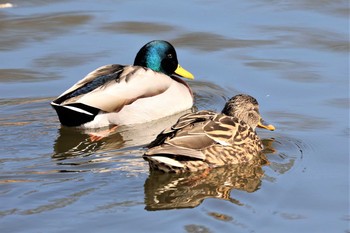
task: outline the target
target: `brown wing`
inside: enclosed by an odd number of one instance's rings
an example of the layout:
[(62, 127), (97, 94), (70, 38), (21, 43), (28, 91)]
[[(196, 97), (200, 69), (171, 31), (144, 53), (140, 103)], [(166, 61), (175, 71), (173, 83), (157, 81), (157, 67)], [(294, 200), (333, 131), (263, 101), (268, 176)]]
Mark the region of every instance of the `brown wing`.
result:
[[(200, 111), (193, 113), (188, 113), (180, 117), (176, 123), (168, 128), (167, 128), (160, 133), (155, 140), (150, 143), (147, 147), (150, 148), (161, 145), (165, 140), (169, 138), (173, 138), (177, 133), (181, 135), (182, 134), (184, 128), (192, 124), (193, 125), (202, 122), (202, 123), (213, 118), (216, 114), (215, 112), (203, 110), (204, 111)], [(201, 128), (197, 126), (194, 130), (192, 126), (192, 133), (196, 130), (201, 130)]]
[(149, 156), (162, 155), (166, 157), (173, 157), (178, 159), (182, 157), (186, 157), (192, 159), (194, 159), (205, 160), (205, 156), (202, 151), (189, 148), (182, 147), (165, 143), (159, 146), (148, 149), (144, 155), (145, 157)]
[(240, 147), (244, 148), (247, 146), (254, 145), (261, 149), (260, 140), (254, 130), (247, 124), (243, 121), (241, 121), (236, 118), (224, 115), (225, 114), (219, 114), (211, 121), (206, 124), (203, 129), (210, 138), (218, 143), (222, 145), (228, 145), (232, 147)]
[(227, 134), (232, 138), (232, 131), (226, 132), (228, 126), (221, 126), (222, 123), (229, 125), (229, 121), (226, 121), (217, 116), (224, 116), (224, 115), (209, 111), (199, 111), (199, 112), (187, 114), (181, 117), (176, 124), (162, 133), (147, 147), (151, 148), (146, 152), (146, 156), (148, 155), (165, 154), (169, 156), (182, 157), (188, 157), (194, 159), (206, 160), (206, 156), (204, 152), (207, 148), (211, 147), (216, 144), (220, 143), (220, 140), (215, 137), (220, 135)]
[(233, 139), (234, 134), (239, 131), (239, 128), (240, 124), (237, 118), (232, 117), (224, 115), (225, 114), (219, 114), (215, 116), (215, 117), (212, 121), (208, 121), (206, 125), (203, 128), (204, 132), (212, 139), (218, 143), (224, 145), (232, 145)]

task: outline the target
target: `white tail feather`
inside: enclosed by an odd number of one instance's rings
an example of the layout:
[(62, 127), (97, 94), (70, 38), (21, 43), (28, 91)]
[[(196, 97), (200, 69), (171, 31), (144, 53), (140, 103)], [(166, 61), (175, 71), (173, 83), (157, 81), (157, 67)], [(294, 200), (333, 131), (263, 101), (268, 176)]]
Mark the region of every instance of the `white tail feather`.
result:
[(83, 113), (89, 115), (95, 115), (85, 110), (72, 106), (62, 106), (64, 107), (72, 110), (78, 112)]
[(183, 168), (184, 168), (184, 165), (177, 161), (173, 159), (167, 157), (159, 156), (149, 156), (148, 158), (151, 160), (155, 160), (153, 161), (163, 163), (165, 164), (176, 167)]

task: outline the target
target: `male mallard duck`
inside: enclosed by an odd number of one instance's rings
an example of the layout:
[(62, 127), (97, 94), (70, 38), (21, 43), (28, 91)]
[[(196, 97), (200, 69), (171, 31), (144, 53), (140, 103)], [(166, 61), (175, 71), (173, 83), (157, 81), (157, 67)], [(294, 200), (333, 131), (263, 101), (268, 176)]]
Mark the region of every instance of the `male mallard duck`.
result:
[(151, 169), (160, 170), (167, 172), (176, 172), (195, 171), (230, 164), (238, 164), (245, 163), (256, 157), (263, 147), (261, 142), (255, 131), (256, 126), (270, 130), (275, 130), (274, 126), (265, 124), (260, 116), (258, 103), (256, 99), (248, 95), (241, 94), (233, 97), (227, 102), (221, 113), (205, 110), (193, 113), (186, 114), (179, 118), (178, 122), (158, 135), (156, 139), (148, 145), (148, 149), (142, 157), (149, 162)]
[(50, 103), (56, 111), (62, 125), (69, 126), (81, 126), (87, 128), (97, 128), (112, 125), (123, 125), (141, 123), (157, 119), (177, 113), (192, 107), (193, 103), (193, 94), (189, 86), (181, 79), (175, 75), (190, 79), (194, 79), (193, 75), (181, 67), (178, 63), (176, 52), (174, 48), (170, 43), (165, 41), (156, 40), (150, 42), (143, 46), (137, 54), (133, 65), (123, 65), (113, 64), (100, 67), (90, 73)]

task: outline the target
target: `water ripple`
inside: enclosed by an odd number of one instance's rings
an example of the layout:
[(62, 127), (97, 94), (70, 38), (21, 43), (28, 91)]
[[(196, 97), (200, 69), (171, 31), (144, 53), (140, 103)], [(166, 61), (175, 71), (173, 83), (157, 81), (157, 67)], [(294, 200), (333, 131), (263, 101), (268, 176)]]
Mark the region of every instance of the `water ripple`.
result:
[(41, 41), (59, 35), (61, 35), (67, 31), (71, 30), (75, 27), (84, 24), (88, 22), (92, 19), (92, 15), (85, 15), (75, 12), (71, 12), (69, 13), (54, 13), (37, 15), (28, 17), (16, 16), (14, 15), (2, 17), (0, 24), (0, 31), (1, 35), (0, 40), (0, 50), (12, 50), (22, 45), (26, 42), (29, 42), (34, 40)]
[(100, 29), (113, 32), (119, 32), (135, 34), (146, 34), (163, 33), (167, 33), (176, 29), (175, 27), (161, 23), (149, 22), (126, 21), (125, 21), (123, 22), (114, 22), (106, 24)]
[(272, 45), (278, 42), (274, 40), (268, 40), (246, 39), (241, 39), (229, 38), (222, 35), (209, 32), (189, 32), (191, 33), (186, 33), (172, 40), (172, 43), (177, 47), (185, 47), (193, 49), (197, 49), (203, 51), (209, 52), (211, 51), (215, 51), (232, 48), (254, 47), (259, 46)]

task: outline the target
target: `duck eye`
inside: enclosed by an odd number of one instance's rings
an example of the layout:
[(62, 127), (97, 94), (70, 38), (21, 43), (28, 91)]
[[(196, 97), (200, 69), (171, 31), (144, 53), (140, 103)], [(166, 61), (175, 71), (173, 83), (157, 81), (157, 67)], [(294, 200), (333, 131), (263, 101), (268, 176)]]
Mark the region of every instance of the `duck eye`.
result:
[(168, 54), (167, 56), (170, 60), (171, 58), (172, 60), (173, 56), (172, 54)]

